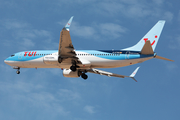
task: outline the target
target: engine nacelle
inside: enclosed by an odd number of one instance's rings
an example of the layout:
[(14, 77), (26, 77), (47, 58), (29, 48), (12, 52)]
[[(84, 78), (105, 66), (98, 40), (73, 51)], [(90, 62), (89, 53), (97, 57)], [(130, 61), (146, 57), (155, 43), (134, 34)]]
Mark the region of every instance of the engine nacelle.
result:
[(48, 56), (44, 56), (43, 61), (45, 64), (57, 64), (58, 62), (58, 56), (56, 55), (46, 55)]
[(80, 77), (81, 73), (81, 72), (77, 70), (74, 72), (72, 70), (68, 69), (64, 69), (63, 72), (63, 76), (66, 77)]

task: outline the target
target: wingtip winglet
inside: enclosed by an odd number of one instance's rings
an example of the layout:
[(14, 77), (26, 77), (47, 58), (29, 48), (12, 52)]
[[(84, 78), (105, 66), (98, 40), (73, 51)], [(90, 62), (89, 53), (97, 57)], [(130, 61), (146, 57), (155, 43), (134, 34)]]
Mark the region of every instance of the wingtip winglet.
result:
[(136, 82), (138, 82), (134, 77), (130, 77)]
[(131, 78), (136, 82), (138, 81), (134, 78), (137, 72), (140, 67), (137, 67), (129, 77)]
[(134, 77), (135, 76), (137, 72), (140, 67), (137, 67), (130, 76), (130, 77)]
[(74, 16), (72, 16), (69, 20), (65, 26), (65, 29), (69, 31), (70, 26), (72, 22)]

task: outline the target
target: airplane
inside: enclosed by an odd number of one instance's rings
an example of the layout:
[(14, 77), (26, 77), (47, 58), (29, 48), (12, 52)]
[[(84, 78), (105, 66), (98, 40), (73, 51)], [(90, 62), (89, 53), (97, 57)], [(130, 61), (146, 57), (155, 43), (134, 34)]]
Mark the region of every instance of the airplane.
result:
[(154, 52), (159, 39), (166, 20), (159, 20), (149, 31), (138, 43), (131, 47), (119, 50), (75, 50), (75, 49), (72, 43), (69, 30), (73, 19), (73, 15), (62, 30), (60, 34), (59, 46), (58, 50), (31, 50), (19, 52), (12, 55), (3, 61), (8, 65), (12, 66), (13, 69), (17, 69), (16, 73), (20, 75), (20, 68), (62, 68), (64, 77), (69, 77), (73, 78), (81, 76), (85, 81), (88, 77), (86, 73), (92, 73), (109, 76), (110, 77), (116, 77), (123, 78), (127, 77), (131, 78), (137, 82), (138, 81), (134, 78), (139, 68), (138, 66), (133, 73), (129, 76), (116, 74), (109, 72), (97, 69), (98, 68), (113, 68), (122, 67), (144, 62), (153, 58), (161, 59), (170, 61), (174, 61), (169, 59), (159, 56)]

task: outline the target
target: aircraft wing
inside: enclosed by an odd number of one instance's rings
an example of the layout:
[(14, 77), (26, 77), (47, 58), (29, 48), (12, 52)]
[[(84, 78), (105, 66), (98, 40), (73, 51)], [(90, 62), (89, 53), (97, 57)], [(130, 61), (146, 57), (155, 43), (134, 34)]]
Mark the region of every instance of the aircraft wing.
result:
[(70, 35), (69, 30), (73, 17), (73, 15), (69, 20), (68, 22), (62, 30), (60, 34), (59, 46), (58, 53), (59, 56), (61, 60), (59, 61), (61, 62), (65, 62), (65, 61), (67, 62), (68, 60), (68, 63), (72, 61), (73, 60), (78, 60), (78, 58), (76, 58), (76, 54), (74, 50), (74, 47), (72, 43)]
[(109, 72), (104, 71), (96, 69), (91, 69), (87, 70), (87, 72), (92, 73), (103, 75), (105, 75), (111, 77), (116, 77), (123, 78), (127, 77), (131, 78), (135, 81), (137, 82), (137, 81), (134, 77), (136, 74), (139, 68), (138, 66), (133, 73), (129, 76), (122, 75), (116, 74)]

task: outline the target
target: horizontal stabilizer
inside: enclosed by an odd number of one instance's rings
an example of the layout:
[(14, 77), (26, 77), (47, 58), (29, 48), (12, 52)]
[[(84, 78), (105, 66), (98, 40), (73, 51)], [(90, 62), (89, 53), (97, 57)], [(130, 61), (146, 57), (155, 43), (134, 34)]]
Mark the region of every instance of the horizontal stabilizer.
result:
[(148, 55), (154, 54), (154, 52), (151, 45), (150, 41), (149, 40), (147, 41), (146, 42), (143, 47), (141, 51), (141, 54)]
[(156, 55), (155, 58), (165, 60), (174, 62), (174, 60), (169, 59)]

